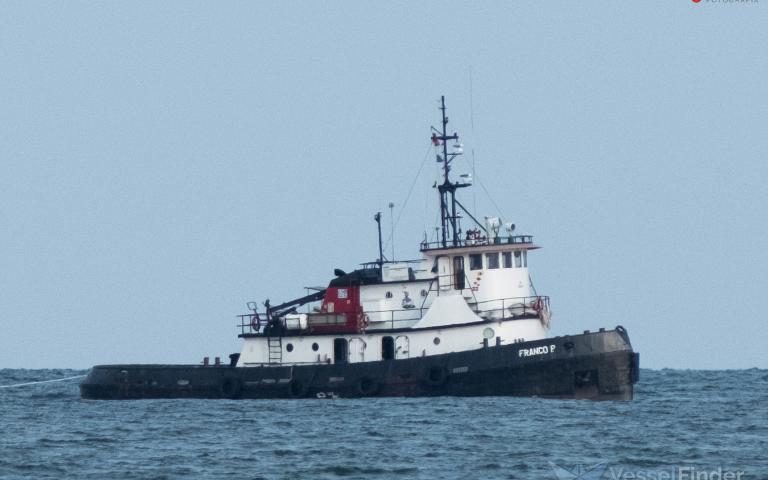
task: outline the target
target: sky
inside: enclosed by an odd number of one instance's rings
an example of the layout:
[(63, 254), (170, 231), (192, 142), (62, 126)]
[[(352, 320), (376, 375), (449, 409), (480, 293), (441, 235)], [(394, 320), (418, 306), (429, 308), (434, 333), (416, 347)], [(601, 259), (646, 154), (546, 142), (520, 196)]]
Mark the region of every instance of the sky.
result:
[(433, 233), (439, 202), (432, 185), (438, 173), (429, 145), (430, 126), (439, 124), (439, 98), (445, 94), (451, 130), (458, 132), (467, 152), (455, 170), (474, 171), (475, 186), (459, 198), (478, 215), (500, 215), (542, 246), (528, 262), (537, 291), (552, 297), (553, 336), (624, 325), (646, 368), (714, 369), (768, 367), (768, 215), (768, 2), (721, 2), (682, 0), (593, 1), (385, 2), (259, 2), (52, 2), (4, 1), (0, 3), (0, 368), (82, 368), (105, 363), (199, 363), (204, 356), (223, 356), (240, 351), (236, 315), (247, 313), (246, 301), (283, 301), (305, 294), (304, 287), (327, 284), (335, 267), (347, 270), (377, 257), (375, 212), (382, 211), (387, 253), (398, 259), (418, 258), (424, 232)]

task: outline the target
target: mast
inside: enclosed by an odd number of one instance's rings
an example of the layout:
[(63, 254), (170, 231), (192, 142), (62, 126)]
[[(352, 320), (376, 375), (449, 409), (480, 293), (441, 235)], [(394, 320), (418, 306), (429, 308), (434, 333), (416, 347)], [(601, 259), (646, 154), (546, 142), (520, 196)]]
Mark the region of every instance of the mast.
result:
[(455, 193), (457, 188), (468, 186), (468, 184), (454, 183), (450, 181), (450, 163), (456, 156), (461, 155), (461, 151), (448, 153), (448, 140), (458, 140), (458, 134), (447, 135), (447, 128), (448, 118), (446, 114), (445, 97), (441, 96), (442, 127), (440, 131), (433, 128), (432, 142), (436, 146), (442, 146), (442, 154), (437, 156), (438, 162), (443, 162), (443, 183), (437, 186), (440, 196), (441, 228), (441, 244), (443, 248), (448, 247), (449, 243), (453, 246), (460, 246), (459, 229), (457, 211), (457, 202), (455, 198)]
[(381, 221), (381, 212), (377, 212), (374, 217), (375, 222), (376, 221), (378, 229), (378, 239), (379, 255), (378, 264), (380, 268), (383, 265), (384, 261), (382, 245)]

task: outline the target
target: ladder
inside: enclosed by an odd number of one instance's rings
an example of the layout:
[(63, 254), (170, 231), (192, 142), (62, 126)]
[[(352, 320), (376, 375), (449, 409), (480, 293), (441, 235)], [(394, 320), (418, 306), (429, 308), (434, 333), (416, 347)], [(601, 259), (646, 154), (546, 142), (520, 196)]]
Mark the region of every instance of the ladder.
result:
[(282, 364), (282, 337), (280, 336), (275, 337), (269, 336), (268, 339), (269, 364)]

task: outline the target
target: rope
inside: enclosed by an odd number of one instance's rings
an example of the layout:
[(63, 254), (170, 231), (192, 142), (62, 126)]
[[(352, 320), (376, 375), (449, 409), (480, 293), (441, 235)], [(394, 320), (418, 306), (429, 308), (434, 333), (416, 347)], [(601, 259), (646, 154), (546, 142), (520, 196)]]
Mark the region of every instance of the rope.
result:
[(65, 381), (85, 377), (85, 373), (84, 375), (80, 375), (50, 380), (29, 382), (9, 385), (0, 385), (0, 388), (9, 388), (25, 386), (41, 384), (57, 382)]

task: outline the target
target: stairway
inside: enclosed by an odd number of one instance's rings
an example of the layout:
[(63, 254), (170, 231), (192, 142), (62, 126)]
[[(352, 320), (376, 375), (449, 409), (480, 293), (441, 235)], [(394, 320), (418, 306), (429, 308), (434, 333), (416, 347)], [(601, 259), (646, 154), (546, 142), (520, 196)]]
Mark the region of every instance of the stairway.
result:
[(269, 364), (282, 364), (282, 336), (274, 337), (268, 337)]

